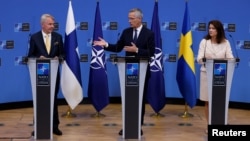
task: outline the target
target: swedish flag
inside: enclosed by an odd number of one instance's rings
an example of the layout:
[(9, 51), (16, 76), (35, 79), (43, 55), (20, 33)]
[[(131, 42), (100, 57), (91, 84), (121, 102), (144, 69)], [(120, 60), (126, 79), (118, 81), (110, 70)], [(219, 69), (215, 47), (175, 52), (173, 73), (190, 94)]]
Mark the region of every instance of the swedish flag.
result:
[(177, 66), (177, 73), (176, 77), (179, 88), (180, 91), (186, 102), (191, 108), (195, 106), (196, 104), (197, 99), (196, 86), (195, 67), (195, 60), (193, 51), (192, 46), (192, 36), (191, 29), (189, 12), (188, 7), (188, 2), (186, 2), (183, 23), (182, 32), (181, 36), (179, 52)]

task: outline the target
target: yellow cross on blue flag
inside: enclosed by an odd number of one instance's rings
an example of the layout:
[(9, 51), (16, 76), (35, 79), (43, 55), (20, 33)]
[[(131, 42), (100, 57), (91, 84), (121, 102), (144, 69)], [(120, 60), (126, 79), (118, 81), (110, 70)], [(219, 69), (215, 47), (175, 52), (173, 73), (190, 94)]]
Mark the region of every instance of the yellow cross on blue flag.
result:
[(195, 60), (193, 51), (192, 46), (192, 37), (190, 21), (190, 17), (188, 7), (188, 2), (186, 2), (183, 22), (180, 43), (178, 58), (177, 67), (177, 71), (176, 78), (180, 92), (184, 98), (186, 102), (191, 108), (195, 106), (196, 104), (197, 99), (196, 86), (195, 65)]

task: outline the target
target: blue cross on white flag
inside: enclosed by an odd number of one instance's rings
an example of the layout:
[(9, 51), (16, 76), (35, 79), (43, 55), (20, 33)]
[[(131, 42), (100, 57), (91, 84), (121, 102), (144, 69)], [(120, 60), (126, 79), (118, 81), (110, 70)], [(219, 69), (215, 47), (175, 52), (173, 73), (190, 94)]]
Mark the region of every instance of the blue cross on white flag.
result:
[(66, 58), (62, 65), (61, 82), (61, 86), (62, 92), (67, 102), (71, 108), (72, 109), (73, 109), (82, 101), (83, 97), (82, 85), (81, 78), (81, 74), (79, 56), (78, 45), (77, 40), (75, 23), (73, 11), (71, 3), (71, 1), (69, 1), (69, 5), (67, 18), (66, 25), (65, 37), (64, 48), (66, 54)]

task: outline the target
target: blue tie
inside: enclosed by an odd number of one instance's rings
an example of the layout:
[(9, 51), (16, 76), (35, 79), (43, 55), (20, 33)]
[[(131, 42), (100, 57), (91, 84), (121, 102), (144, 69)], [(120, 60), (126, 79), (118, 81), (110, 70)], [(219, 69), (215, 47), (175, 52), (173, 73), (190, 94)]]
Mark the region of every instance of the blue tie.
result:
[(137, 37), (137, 30), (135, 28), (134, 33), (134, 35), (133, 42), (136, 43)]

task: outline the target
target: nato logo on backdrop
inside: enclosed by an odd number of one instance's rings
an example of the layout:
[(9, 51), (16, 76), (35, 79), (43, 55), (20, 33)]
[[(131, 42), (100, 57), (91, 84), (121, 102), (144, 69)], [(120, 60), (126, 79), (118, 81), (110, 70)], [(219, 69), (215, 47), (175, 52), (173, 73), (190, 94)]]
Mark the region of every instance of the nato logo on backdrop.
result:
[(250, 49), (250, 41), (244, 40), (237, 40), (236, 43), (236, 49)]
[(117, 30), (118, 26), (118, 23), (116, 22), (105, 21), (107, 22), (103, 22), (102, 25), (102, 30)]
[(162, 57), (162, 61), (165, 62), (176, 62), (177, 56), (176, 54), (171, 54), (165, 53), (167, 54), (163, 54)]
[(199, 23), (197, 22), (195, 22), (191, 24), (191, 31), (198, 31), (198, 27)]
[(22, 23), (16, 23), (14, 26), (14, 30), (15, 32), (19, 32), (22, 31)]
[(6, 49), (6, 40), (0, 40), (0, 49)]
[(236, 49), (244, 49), (244, 41), (242, 40), (237, 40), (236, 43)]
[(193, 24), (192, 22), (191, 29), (193, 31), (206, 31), (207, 30), (206, 25), (206, 23), (204, 23), (194, 22)]
[(30, 24), (28, 23), (16, 23), (14, 26), (14, 32), (21, 32), (30, 31)]
[(76, 29), (79, 30), (88, 30), (88, 22), (77, 22), (76, 25)]
[(165, 21), (167, 22), (163, 22), (161, 25), (161, 29), (162, 31), (169, 30), (176, 30), (177, 28), (177, 23), (175, 22), (171, 22)]
[(23, 65), (23, 56), (17, 56), (16, 55), (15, 60), (14, 62), (15, 66)]
[(228, 32), (235, 32), (236, 30), (236, 24), (223, 23), (224, 30)]
[(164, 30), (162, 31), (167, 30), (169, 29), (169, 22), (163, 22), (161, 25), (161, 30)]
[(13, 49), (14, 47), (14, 40), (0, 40), (0, 49), (3, 49), (1, 50), (6, 49)]

